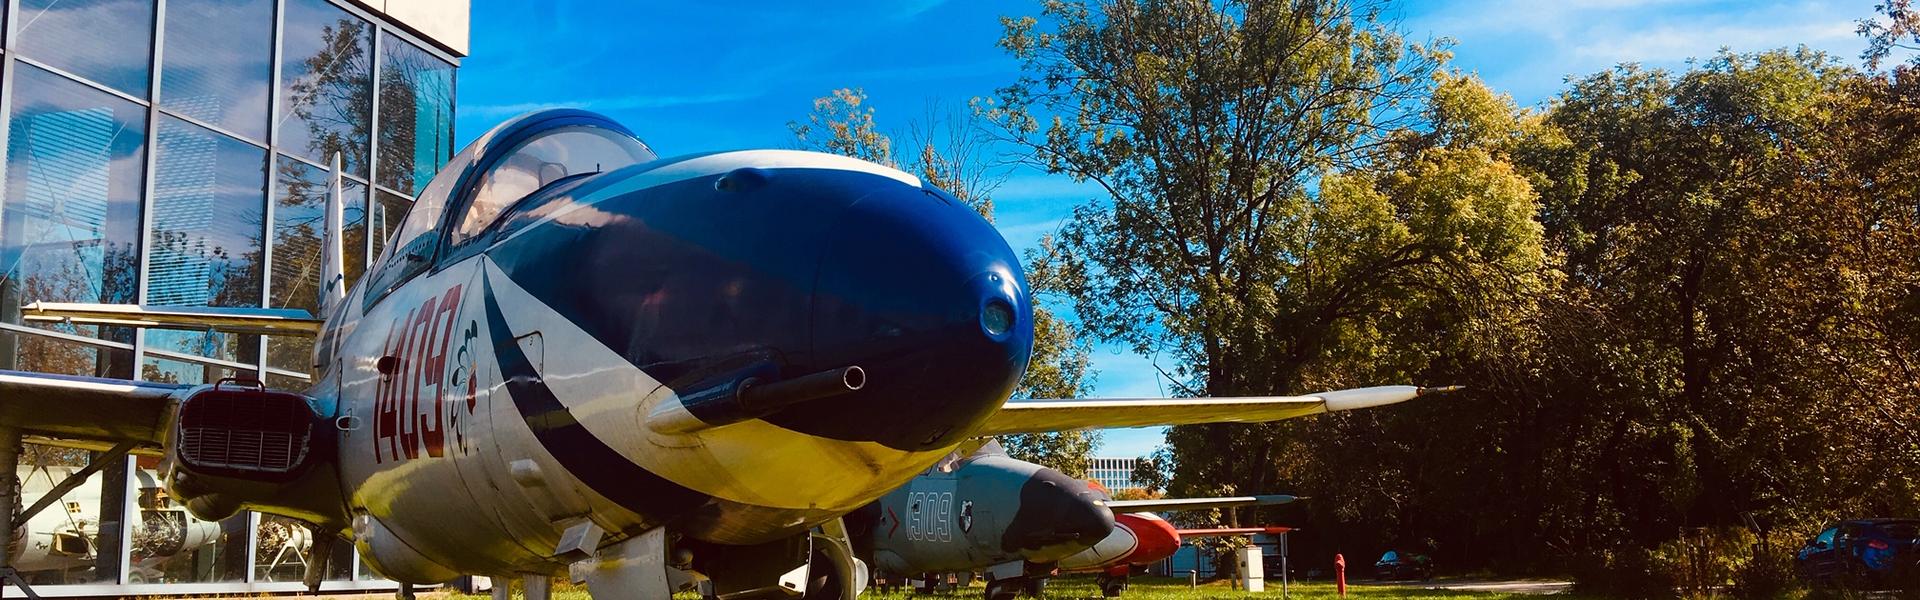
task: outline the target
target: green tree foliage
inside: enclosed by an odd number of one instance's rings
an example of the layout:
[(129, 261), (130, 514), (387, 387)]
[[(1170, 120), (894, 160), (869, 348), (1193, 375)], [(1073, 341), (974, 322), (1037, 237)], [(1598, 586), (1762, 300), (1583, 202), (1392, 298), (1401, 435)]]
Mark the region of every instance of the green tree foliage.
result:
[[(1089, 333), (1178, 358), (1172, 377), (1190, 395), (1289, 393), (1390, 382), (1469, 383), (1469, 392), (1396, 407), (1273, 424), (1173, 428), (1164, 462), (1173, 495), (1288, 492), (1315, 498), (1301, 513), (1268, 510), (1308, 529), (1299, 554), (1369, 556), (1388, 548), (1433, 552), (1442, 566), (1655, 571), (1702, 588), (1777, 580), (1778, 557), (1741, 557), (1681, 574), (1668, 562), (1691, 546), (1779, 551), (1834, 517), (1920, 513), (1920, 372), (1914, 371), (1920, 328), (1920, 85), (1907, 75), (1861, 72), (1808, 49), (1719, 55), (1676, 73), (1625, 65), (1576, 80), (1544, 110), (1525, 110), (1401, 38), (1365, 5), (1348, 2), (1209, 3), (1172, 0), (1049, 1), (1040, 19), (1008, 19), (1002, 45), (1025, 63), (1025, 75), (982, 112), (1038, 166), (1104, 186), (1110, 197), (1084, 207), (1036, 256), (1035, 281), (1068, 294)], [(1695, 545), (1681, 531), (1733, 532), (1760, 529), (1756, 544), (1720, 532)]]
[[(989, 161), (990, 138), (985, 135), (975, 113), (943, 110), (939, 104), (929, 104), (925, 117), (912, 123), (907, 137), (915, 151), (905, 164), (895, 163), (892, 138), (878, 129), (874, 110), (860, 88), (834, 90), (830, 96), (817, 99), (805, 123), (795, 121), (788, 124), (801, 148), (850, 156), (908, 170), (968, 203), (991, 222), (993, 207), (991, 195), (1005, 174)], [(1090, 346), (1069, 323), (1038, 307), (1034, 312), (1035, 341), (1028, 369), (1013, 393), (1015, 398), (1070, 398), (1084, 395), (1091, 390)], [(1074, 477), (1083, 477), (1100, 436), (1096, 431), (1061, 432), (1005, 436), (1001, 443), (1011, 457), (1056, 468)]]
[[(1043, 248), (1034, 278), (1067, 290), (1084, 325), (1097, 335), (1177, 357), (1174, 383), (1186, 394), (1219, 396), (1291, 393), (1355, 382), (1354, 374), (1325, 369), (1336, 362), (1359, 363), (1393, 352), (1408, 323), (1426, 316), (1405, 311), (1408, 302), (1461, 314), (1499, 305), (1537, 275), (1542, 257), (1529, 184), (1502, 161), (1500, 141), (1478, 139), (1480, 123), (1446, 122), (1451, 129), (1426, 137), (1399, 135), (1423, 116), (1405, 105), (1426, 95), (1441, 55), (1402, 40), (1370, 4), (1346, 2), (1212, 3), (1172, 0), (1045, 4), (1046, 27), (1037, 19), (1008, 19), (1002, 44), (1025, 63), (1026, 76), (1001, 92), (989, 115), (1007, 138), (1028, 148), (1035, 165), (1104, 186), (1111, 198), (1079, 208), (1058, 239)], [(1277, 461), (1296, 425), (1180, 426), (1168, 436), (1179, 465), (1170, 490), (1177, 495), (1267, 491), (1282, 483)]]

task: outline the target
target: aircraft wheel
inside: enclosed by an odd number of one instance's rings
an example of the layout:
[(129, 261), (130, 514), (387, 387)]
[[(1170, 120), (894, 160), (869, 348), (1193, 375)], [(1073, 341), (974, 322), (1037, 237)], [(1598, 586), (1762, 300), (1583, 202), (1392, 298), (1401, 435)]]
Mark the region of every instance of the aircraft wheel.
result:
[(1111, 598), (1120, 597), (1127, 586), (1127, 582), (1124, 579), (1101, 576), (1098, 581), (1103, 597)]
[(970, 587), (975, 579), (975, 573), (971, 571), (964, 571), (957, 574), (956, 579), (956, 587), (957, 589)]
[(1021, 577), (999, 580), (991, 580), (987, 582), (984, 596), (986, 600), (1014, 600), (1020, 593), (1022, 586)]
[(1047, 579), (1042, 577), (1030, 577), (1025, 579), (1024, 585), (1022, 587), (1022, 594), (1028, 597), (1035, 598), (1042, 598), (1046, 584)]

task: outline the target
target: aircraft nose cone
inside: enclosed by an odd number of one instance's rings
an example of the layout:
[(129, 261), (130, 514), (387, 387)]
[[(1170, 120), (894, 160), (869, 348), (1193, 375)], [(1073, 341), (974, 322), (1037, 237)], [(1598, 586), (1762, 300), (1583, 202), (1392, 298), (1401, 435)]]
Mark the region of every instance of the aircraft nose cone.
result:
[(1114, 528), (1114, 517), (1109, 509), (1097, 502), (1099, 496), (1084, 483), (1051, 469), (1041, 469), (1022, 486), (1020, 505), (1002, 540), (1003, 549), (1023, 553), (1028, 560), (1036, 562), (1053, 562), (1082, 550), (1107, 536)]
[(825, 404), (811, 404), (768, 418), (775, 424), (834, 439), (877, 442), (893, 448), (918, 451), (954, 444), (1002, 403), (1024, 372), (1032, 341), (1031, 305), (1018, 259), (997, 232), (972, 209), (940, 192), (899, 185), (873, 192), (844, 209), (824, 243), (815, 284), (812, 312), (813, 363), (828, 367), (859, 365), (867, 374), (866, 387)]

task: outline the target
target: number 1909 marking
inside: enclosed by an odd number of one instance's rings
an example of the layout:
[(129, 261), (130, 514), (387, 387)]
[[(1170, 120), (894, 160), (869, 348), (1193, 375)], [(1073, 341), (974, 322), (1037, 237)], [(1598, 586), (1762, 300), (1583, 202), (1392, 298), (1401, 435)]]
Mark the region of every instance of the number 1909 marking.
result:
[(912, 541), (951, 541), (952, 523), (952, 508), (953, 494), (949, 492), (914, 492), (909, 494), (908, 527), (908, 538)]

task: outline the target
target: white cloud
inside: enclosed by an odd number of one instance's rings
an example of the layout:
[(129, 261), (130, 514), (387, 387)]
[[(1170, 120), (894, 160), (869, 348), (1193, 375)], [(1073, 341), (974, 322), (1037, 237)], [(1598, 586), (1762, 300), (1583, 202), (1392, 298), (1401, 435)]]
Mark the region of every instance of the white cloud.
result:
[(1751, 52), (1786, 46), (1805, 44), (1816, 48), (1840, 45), (1855, 39), (1854, 26), (1849, 20), (1807, 23), (1785, 23), (1774, 25), (1725, 25), (1701, 29), (1665, 26), (1592, 41), (1572, 48), (1570, 54), (1583, 62), (1594, 61), (1609, 64), (1624, 62), (1665, 62), (1710, 56), (1723, 47), (1738, 52)]
[(578, 99), (569, 101), (535, 102), (489, 105), (463, 105), (461, 111), (467, 115), (488, 118), (500, 118), (513, 116), (532, 111), (553, 108), (575, 108), (599, 111), (640, 110), (733, 102), (759, 97), (758, 93), (729, 92), (697, 95), (639, 95)]

